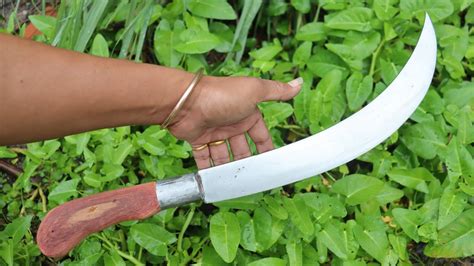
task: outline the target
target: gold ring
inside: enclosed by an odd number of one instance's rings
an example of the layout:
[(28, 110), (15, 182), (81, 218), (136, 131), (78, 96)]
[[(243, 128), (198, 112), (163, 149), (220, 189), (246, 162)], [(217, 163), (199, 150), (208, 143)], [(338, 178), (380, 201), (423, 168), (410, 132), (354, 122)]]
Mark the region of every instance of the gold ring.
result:
[(208, 143), (209, 146), (217, 146), (222, 144), (226, 142), (225, 140), (220, 140), (216, 141)]
[(195, 148), (193, 146), (193, 149), (191, 150), (196, 151), (200, 151), (208, 147), (208, 144), (205, 144), (201, 145)]

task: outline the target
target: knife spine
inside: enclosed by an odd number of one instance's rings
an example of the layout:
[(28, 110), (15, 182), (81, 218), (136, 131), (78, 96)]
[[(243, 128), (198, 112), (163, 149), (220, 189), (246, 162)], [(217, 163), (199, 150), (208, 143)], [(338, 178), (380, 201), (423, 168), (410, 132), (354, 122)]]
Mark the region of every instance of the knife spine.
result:
[(191, 173), (193, 174), (188, 174), (175, 178), (156, 182), (156, 194), (161, 210), (168, 208), (180, 206), (189, 203), (205, 199), (204, 198), (204, 193), (200, 177), (198, 173)]

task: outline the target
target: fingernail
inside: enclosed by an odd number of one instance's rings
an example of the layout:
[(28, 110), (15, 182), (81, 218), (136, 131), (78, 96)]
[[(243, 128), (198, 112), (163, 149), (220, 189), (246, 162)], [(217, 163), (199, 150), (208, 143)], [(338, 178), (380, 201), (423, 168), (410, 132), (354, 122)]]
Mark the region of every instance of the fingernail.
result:
[(296, 87), (303, 84), (303, 78), (301, 77), (299, 77), (287, 83), (291, 86), (294, 87)]

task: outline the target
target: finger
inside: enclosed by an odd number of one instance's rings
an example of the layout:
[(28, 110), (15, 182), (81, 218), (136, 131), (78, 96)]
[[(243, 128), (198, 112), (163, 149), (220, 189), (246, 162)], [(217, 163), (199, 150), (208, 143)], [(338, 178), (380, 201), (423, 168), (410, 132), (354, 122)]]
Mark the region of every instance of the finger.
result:
[(234, 136), (230, 138), (229, 139), (230, 146), (232, 151), (233, 157), (234, 160), (238, 160), (244, 158), (249, 157), (251, 154), (250, 148), (246, 138), (244, 134), (239, 134), (241, 135)]
[(257, 121), (248, 131), (249, 136), (251, 137), (255, 144), (258, 152), (261, 153), (274, 149), (271, 137), (262, 117), (261, 113), (260, 117)]
[(220, 165), (226, 163), (230, 161), (230, 158), (226, 142), (223, 143), (215, 145), (212, 145), (210, 142), (209, 146), (211, 157), (212, 160), (215, 166)]
[(264, 93), (262, 101), (280, 100), (285, 101), (290, 99), (296, 96), (300, 90), (304, 80), (300, 77), (287, 83), (270, 80), (263, 80), (263, 91)]
[(193, 151), (194, 158), (199, 169), (203, 169), (208, 168), (211, 166), (210, 157), (210, 152), (208, 147), (203, 148), (205, 149), (198, 150), (194, 150), (195, 149), (201, 146), (202, 145), (197, 145), (193, 146)]

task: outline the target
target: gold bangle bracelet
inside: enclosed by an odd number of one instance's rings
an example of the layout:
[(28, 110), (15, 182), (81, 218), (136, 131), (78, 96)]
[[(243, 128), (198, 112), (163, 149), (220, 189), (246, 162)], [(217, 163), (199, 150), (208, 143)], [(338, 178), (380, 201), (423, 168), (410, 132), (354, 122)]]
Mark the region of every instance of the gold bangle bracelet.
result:
[(163, 129), (167, 128), (175, 117), (178, 112), (183, 106), (186, 100), (202, 77), (203, 75), (203, 68), (200, 68), (196, 73), (193, 79), (188, 86), (176, 105), (168, 116), (164, 121), (161, 126)]

